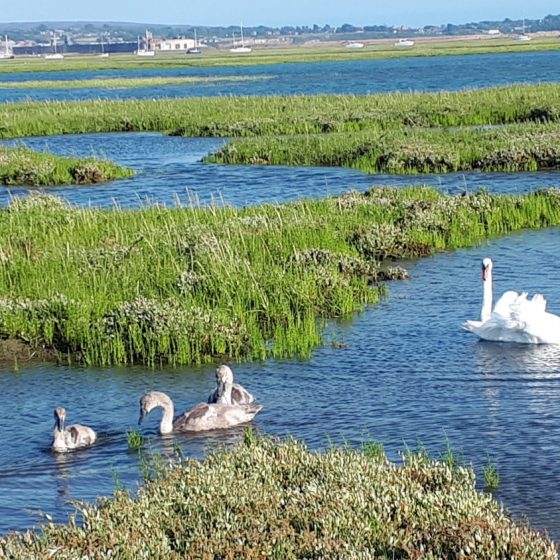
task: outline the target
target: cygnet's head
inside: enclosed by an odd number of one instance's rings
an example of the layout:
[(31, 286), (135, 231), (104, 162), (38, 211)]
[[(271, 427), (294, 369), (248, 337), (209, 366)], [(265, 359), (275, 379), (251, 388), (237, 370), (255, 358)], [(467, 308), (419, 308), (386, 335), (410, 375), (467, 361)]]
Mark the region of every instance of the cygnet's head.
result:
[(223, 383), (233, 383), (233, 373), (230, 367), (226, 365), (220, 365), (216, 370), (216, 379), (218, 384)]
[(57, 407), (54, 411), (55, 422), (57, 427), (59, 430), (63, 430), (66, 417), (66, 410), (62, 407)]
[(142, 396), (140, 400), (140, 415), (138, 423), (141, 424), (144, 418), (150, 411), (159, 406), (164, 406), (172, 404), (170, 398), (164, 393), (156, 391), (152, 391)]

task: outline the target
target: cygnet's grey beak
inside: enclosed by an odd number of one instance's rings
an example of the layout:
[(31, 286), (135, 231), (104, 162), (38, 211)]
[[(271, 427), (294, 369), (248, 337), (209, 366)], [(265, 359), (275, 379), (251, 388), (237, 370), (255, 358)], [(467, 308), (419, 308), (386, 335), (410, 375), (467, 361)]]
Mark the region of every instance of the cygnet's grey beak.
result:
[(218, 379), (217, 388), (217, 396), (220, 397), (224, 395), (225, 391), (225, 383), (222, 379)]
[(141, 424), (145, 416), (146, 415), (144, 410), (142, 409), (141, 409), (139, 419), (138, 421), (138, 425), (142, 425)]
[(64, 419), (55, 411), (54, 415), (55, 419), (55, 425), (57, 430), (62, 431), (64, 430)]

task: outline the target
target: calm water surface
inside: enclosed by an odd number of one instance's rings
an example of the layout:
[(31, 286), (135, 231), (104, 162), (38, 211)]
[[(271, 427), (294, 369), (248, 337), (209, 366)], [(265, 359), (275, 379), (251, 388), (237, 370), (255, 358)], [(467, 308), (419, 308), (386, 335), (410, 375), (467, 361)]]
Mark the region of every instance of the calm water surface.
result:
[(198, 76), (202, 77), (247, 76), (259, 79), (237, 82), (221, 82), (110, 89), (106, 88), (0, 89), (0, 102), (9, 101), (54, 99), (141, 98), (243, 95), (344, 94), (363, 94), (396, 91), (437, 91), (505, 85), (514, 82), (523, 83), (560, 82), (560, 51), (455, 56), (448, 56), (328, 62), (296, 63), (232, 67), (111, 70), (0, 74), (0, 81), (57, 80), (80, 80), (94, 78), (131, 78), (161, 76)]

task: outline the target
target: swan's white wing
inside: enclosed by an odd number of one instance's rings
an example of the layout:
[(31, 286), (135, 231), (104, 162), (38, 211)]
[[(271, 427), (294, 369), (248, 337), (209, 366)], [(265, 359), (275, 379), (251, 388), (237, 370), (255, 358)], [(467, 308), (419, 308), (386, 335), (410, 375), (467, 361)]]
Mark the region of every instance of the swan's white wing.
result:
[(506, 317), (493, 313), (490, 319), (479, 325), (473, 325), (474, 321), (471, 321), (470, 328), (465, 327), (483, 340), (499, 342), (518, 342), (523, 343), (532, 342), (524, 331), (524, 324), (510, 317)]
[(536, 324), (540, 323), (545, 315), (547, 315), (546, 310), (546, 301), (541, 294), (535, 294), (531, 300), (529, 300), (525, 297), (520, 297), (510, 306), (511, 315), (515, 320), (522, 321), (529, 321)]
[(560, 317), (554, 314), (546, 312), (538, 312), (536, 309), (531, 312), (526, 312), (522, 315), (524, 327), (523, 329), (528, 338), (530, 338), (530, 342), (537, 343), (560, 344)]
[(496, 303), (493, 310), (492, 314), (496, 314), (505, 317), (509, 317), (511, 312), (512, 305), (517, 304), (525, 297), (526, 299), (526, 294), (519, 294), (516, 292), (511, 290), (505, 292)]
[(463, 329), (476, 334), (485, 324), (494, 319), (494, 322), (489, 325), (488, 329), (494, 330), (498, 328), (509, 328), (501, 319), (508, 320), (511, 318), (511, 308), (519, 298), (520, 296), (516, 291), (506, 291), (498, 300), (490, 316), (490, 318), (485, 321), (466, 320), (462, 325)]
[(532, 307), (535, 312), (545, 313), (546, 311), (546, 300), (542, 294), (535, 294), (530, 301)]
[(546, 301), (542, 294), (536, 294), (529, 300), (525, 291), (524, 293), (520, 294), (518, 298), (510, 304), (510, 309), (515, 318), (520, 320), (524, 320), (531, 317), (537, 317), (543, 315), (546, 311)]
[(468, 330), (484, 340), (499, 342), (510, 342), (528, 344), (538, 344), (542, 343), (555, 344), (560, 344), (560, 316), (545, 312), (538, 312), (530, 307), (531, 301), (521, 301), (518, 306), (512, 306), (509, 317), (505, 317), (497, 313), (492, 313), (491, 318), (483, 323), (473, 321), (469, 321), (463, 325)]

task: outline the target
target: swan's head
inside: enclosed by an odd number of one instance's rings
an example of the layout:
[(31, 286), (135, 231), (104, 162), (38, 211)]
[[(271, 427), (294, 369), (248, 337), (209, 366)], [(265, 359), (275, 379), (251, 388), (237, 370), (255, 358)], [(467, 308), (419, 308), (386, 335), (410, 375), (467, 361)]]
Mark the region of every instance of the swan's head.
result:
[(57, 407), (54, 411), (55, 422), (57, 430), (63, 431), (64, 429), (64, 425), (66, 417), (66, 410), (62, 407)]
[(171, 400), (165, 393), (154, 391), (146, 394), (141, 397), (140, 402), (140, 414), (138, 423), (141, 424), (144, 418), (149, 412), (155, 408), (160, 407), (166, 407), (172, 404)]
[(216, 379), (218, 384), (223, 383), (233, 383), (233, 373), (230, 367), (226, 365), (222, 365), (217, 368), (216, 373)]
[(483, 281), (486, 281), (490, 276), (490, 274), (492, 270), (493, 264), (491, 259), (487, 257), (483, 259), (482, 264), (482, 275)]

